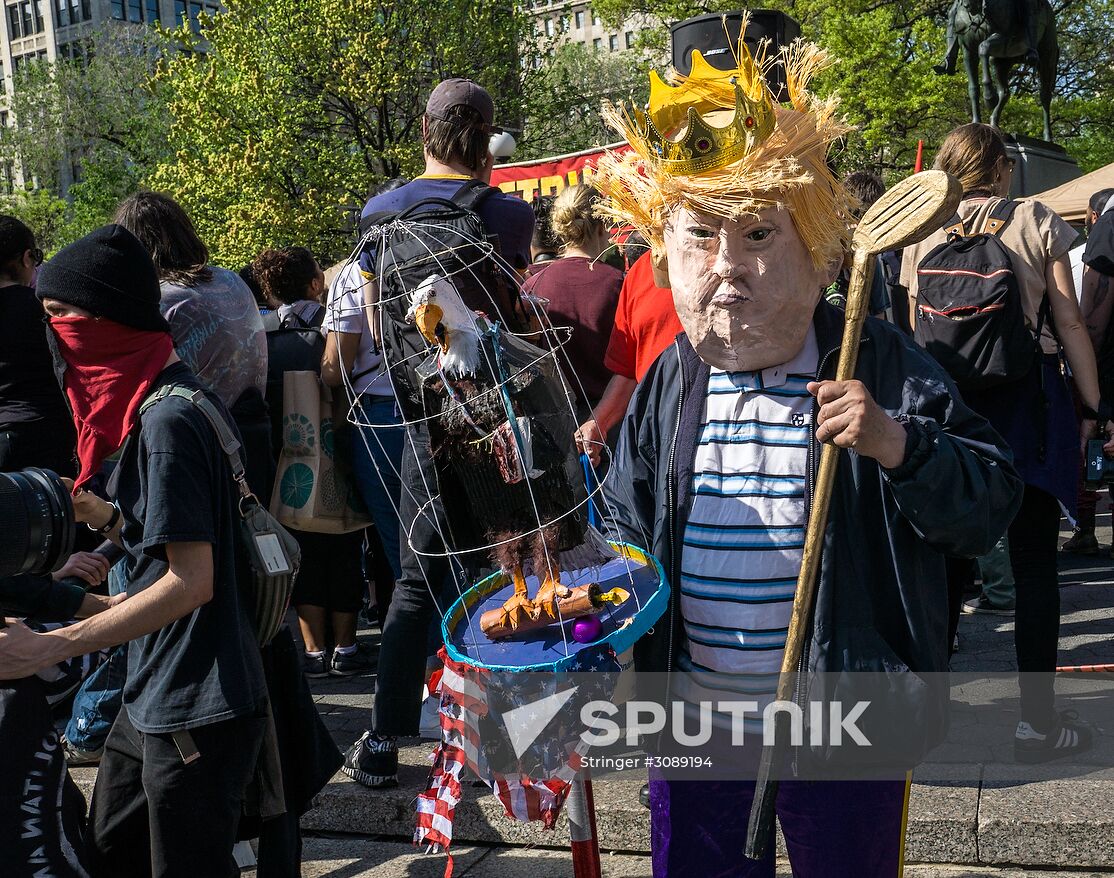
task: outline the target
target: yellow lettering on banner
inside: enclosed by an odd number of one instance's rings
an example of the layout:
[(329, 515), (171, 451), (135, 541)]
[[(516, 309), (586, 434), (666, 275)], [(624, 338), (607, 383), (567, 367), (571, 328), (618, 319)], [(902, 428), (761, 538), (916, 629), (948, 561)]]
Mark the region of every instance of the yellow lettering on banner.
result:
[(541, 177), (539, 189), (543, 195), (547, 195), (556, 194), (563, 190), (566, 186), (565, 178), (560, 175)]
[(528, 203), (532, 203), (536, 195), (537, 186), (539, 182), (537, 178), (518, 180), (516, 183), (517, 191), (521, 193), (524, 200)]
[(503, 192), (510, 194), (515, 193), (517, 186), (517, 181), (509, 180), (499, 184), (498, 188)]

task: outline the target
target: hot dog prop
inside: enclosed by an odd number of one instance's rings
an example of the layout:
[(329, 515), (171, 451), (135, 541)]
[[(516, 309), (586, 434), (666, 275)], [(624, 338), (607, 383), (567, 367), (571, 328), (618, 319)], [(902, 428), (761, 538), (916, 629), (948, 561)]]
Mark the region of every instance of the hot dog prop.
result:
[(574, 619), (598, 614), (608, 605), (619, 606), (629, 598), (629, 592), (621, 588), (615, 588), (603, 593), (597, 582), (569, 589), (565, 596), (557, 596), (543, 605), (535, 605), (536, 619), (532, 613), (515, 627), (510, 626), (506, 612), (501, 608), (485, 611), (480, 618), (480, 629), (491, 641), (504, 638), (514, 634), (527, 632)]

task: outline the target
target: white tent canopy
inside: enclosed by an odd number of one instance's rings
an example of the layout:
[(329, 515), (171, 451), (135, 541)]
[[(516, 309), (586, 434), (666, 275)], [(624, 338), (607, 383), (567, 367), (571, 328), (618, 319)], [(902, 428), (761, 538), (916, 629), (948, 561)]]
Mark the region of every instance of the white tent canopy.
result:
[(1097, 191), (1108, 188), (1114, 188), (1114, 162), (1087, 174), (1071, 180), (1054, 188), (1029, 196), (1025, 200), (1036, 200), (1042, 202), (1069, 222), (1083, 222), (1090, 197)]

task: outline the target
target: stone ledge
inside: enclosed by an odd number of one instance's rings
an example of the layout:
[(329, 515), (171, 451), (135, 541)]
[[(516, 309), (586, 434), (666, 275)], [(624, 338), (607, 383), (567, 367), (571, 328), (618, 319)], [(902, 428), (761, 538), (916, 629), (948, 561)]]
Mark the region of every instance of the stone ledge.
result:
[[(303, 878), (430, 878), (441, 878), (444, 872), (445, 856), (425, 854), (406, 842), (386, 839), (352, 838), (338, 839), (306, 838)], [(571, 873), (571, 859), (568, 851), (533, 848), (493, 848), (462, 844), (453, 847), (456, 878), (567, 878)], [(904, 870), (904, 878), (1110, 878), (1111, 872), (1041, 871), (972, 866), (909, 865)], [(651, 864), (648, 856), (633, 854), (603, 854), (600, 859), (603, 878), (651, 878)], [(777, 878), (791, 878), (791, 870), (783, 859), (778, 865)], [(254, 878), (254, 870), (245, 870), (242, 878)]]
[(1078, 766), (1050, 766), (1036, 767), (998, 764), (985, 767), (979, 806), (978, 828), (979, 858), (982, 863), (1005, 863), (1027, 865), (1114, 868), (1114, 816), (1109, 809), (1114, 797), (1114, 769), (1085, 771)]
[[(1114, 869), (1114, 815), (1102, 810), (1114, 797), (1114, 770), (1066, 766), (1038, 768), (993, 763), (983, 767), (981, 780), (972, 776), (973, 766), (934, 764), (919, 767), (911, 794), (906, 856), (910, 863), (960, 866), (955, 875), (982, 874), (973, 868), (998, 864), (1046, 869)], [(428, 749), (424, 745), (404, 748), (400, 766), (400, 788), (370, 792), (339, 773), (320, 795), (317, 806), (302, 818), (303, 828), (309, 833), (411, 839), (414, 829), (414, 798), (425, 785)], [(565, 813), (551, 832), (536, 824), (521, 824), (506, 817), (499, 802), (483, 788), (465, 784), (465, 798), (457, 808), (454, 836), (459, 844), (513, 845), (567, 850), (569, 839)], [(606, 851), (644, 853), (649, 851), (648, 813), (637, 801), (637, 792), (644, 779), (639, 775), (626, 779), (607, 778), (593, 785), (601, 848)], [(71, 772), (87, 796), (95, 778), (95, 769), (77, 769)], [(1002, 876), (1031, 874), (1007, 869)], [(785, 853), (779, 836), (778, 853)]]

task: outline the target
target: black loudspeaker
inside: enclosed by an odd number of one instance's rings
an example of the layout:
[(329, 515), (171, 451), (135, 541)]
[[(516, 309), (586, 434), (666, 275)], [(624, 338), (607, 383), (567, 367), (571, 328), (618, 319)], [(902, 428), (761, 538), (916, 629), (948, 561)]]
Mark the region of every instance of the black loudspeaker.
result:
[[(732, 69), (735, 65), (734, 50), (738, 43), (743, 11), (701, 15), (671, 25), (672, 65), (681, 74), (688, 75), (691, 69), (691, 51), (696, 48), (711, 65), (720, 69)], [(757, 52), (759, 41), (769, 39), (768, 55), (775, 56), (781, 48), (800, 36), (800, 26), (796, 21), (783, 13), (770, 10), (753, 10), (743, 41), (753, 55)], [(784, 71), (779, 63), (771, 68), (767, 77), (768, 83), (778, 101), (787, 100)]]

